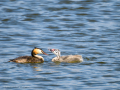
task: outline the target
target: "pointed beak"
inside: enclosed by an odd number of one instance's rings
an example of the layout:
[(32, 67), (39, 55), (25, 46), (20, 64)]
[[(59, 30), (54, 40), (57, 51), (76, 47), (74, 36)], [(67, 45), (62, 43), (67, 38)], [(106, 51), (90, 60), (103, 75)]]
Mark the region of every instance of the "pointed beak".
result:
[(52, 49), (47, 49), (50, 51), (52, 51)]
[(55, 50), (53, 49), (47, 49), (52, 52)]
[(43, 51), (42, 52), (43, 54), (48, 55), (48, 54)]

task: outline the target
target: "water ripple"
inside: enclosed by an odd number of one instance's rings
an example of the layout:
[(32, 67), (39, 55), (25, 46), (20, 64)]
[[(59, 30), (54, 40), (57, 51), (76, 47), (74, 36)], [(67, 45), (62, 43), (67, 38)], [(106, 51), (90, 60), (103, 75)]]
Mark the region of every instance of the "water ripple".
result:
[[(1, 45), (0, 50), (1, 48), (0, 57), (1, 57), (0, 64), (1, 65), (0, 70), (1, 75), (0, 76), (0, 81), (1, 89), (10, 89), (14, 90), (19, 89), (17, 90), (26, 89), (30, 90), (37, 89), (55, 89), (59, 90), (64, 89), (74, 90), (85, 89), (118, 89), (120, 88), (119, 84), (119, 80), (120, 76), (119, 77), (120, 65), (119, 61), (120, 55), (120, 25), (118, 24), (120, 20), (120, 2), (113, 0), (104, 1), (86, 0), (44, 0), (38, 1), (28, 0), (22, 1), (24, 0), (1, 0), (0, 3), (1, 8), (0, 9), (0, 41)], [(26, 55), (30, 55), (31, 51), (34, 47), (38, 47), (43, 49), (49, 56), (40, 55), (45, 58), (45, 62), (41, 64), (30, 64), (8, 63), (9, 59), (12, 59), (16, 57)], [(84, 60), (82, 63), (54, 63), (50, 60), (56, 56), (47, 50), (50, 48), (57, 48), (61, 50), (61, 55), (65, 55), (78, 54), (82, 55)]]

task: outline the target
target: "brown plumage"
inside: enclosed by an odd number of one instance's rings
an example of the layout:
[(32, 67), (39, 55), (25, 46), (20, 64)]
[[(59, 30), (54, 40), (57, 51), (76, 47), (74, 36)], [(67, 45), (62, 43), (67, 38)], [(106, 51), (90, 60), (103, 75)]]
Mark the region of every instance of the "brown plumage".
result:
[(42, 54), (49, 55), (47, 54), (42, 50), (38, 48), (34, 48), (31, 53), (31, 56), (23, 56), (13, 59), (8, 62), (24, 63), (43, 63), (44, 62), (44, 58), (42, 56), (36, 55), (38, 54)]
[(74, 63), (83, 62), (83, 59), (81, 55), (70, 55), (64, 56), (60, 56), (60, 50), (58, 49), (48, 49), (56, 55), (58, 56), (56, 57), (55, 57), (51, 60), (54, 62), (61, 62)]

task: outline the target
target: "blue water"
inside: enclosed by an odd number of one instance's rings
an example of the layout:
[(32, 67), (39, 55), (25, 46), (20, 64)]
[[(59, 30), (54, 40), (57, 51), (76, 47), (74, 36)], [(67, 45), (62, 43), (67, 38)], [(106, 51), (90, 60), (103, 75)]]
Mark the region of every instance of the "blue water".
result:
[[(0, 61), (0, 89), (3, 90), (44, 90), (101, 90), (120, 90), (120, 23), (120, 0), (0, 0)], [(10, 58), (11, 59), (15, 58), (19, 56), (30, 55), (31, 51), (35, 47), (42, 48), (45, 52), (49, 54), (49, 56), (43, 55), (45, 62), (40, 64), (24, 64), (8, 62)], [(51, 61), (51, 59), (56, 56), (47, 50), (50, 48), (56, 48), (61, 50), (61, 54), (64, 55), (78, 54), (83, 56), (84, 62), (80, 63), (62, 63), (58, 64)]]

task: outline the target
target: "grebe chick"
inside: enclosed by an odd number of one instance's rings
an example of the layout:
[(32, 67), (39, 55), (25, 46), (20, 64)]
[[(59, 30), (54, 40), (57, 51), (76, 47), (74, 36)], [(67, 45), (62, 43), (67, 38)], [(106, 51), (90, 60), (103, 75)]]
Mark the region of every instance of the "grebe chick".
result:
[(54, 57), (52, 60), (52, 62), (61, 62), (74, 63), (83, 62), (83, 59), (81, 55), (70, 55), (64, 56), (60, 56), (60, 50), (58, 49), (49, 49), (49, 51), (50, 51), (56, 55), (58, 57)]
[(36, 48), (36, 47), (32, 50), (31, 55), (32, 56), (23, 56), (10, 60), (9, 62), (23, 63), (43, 63), (44, 62), (44, 58), (42, 56), (36, 55), (38, 54), (42, 54), (49, 55), (47, 54), (42, 50), (40, 48)]

